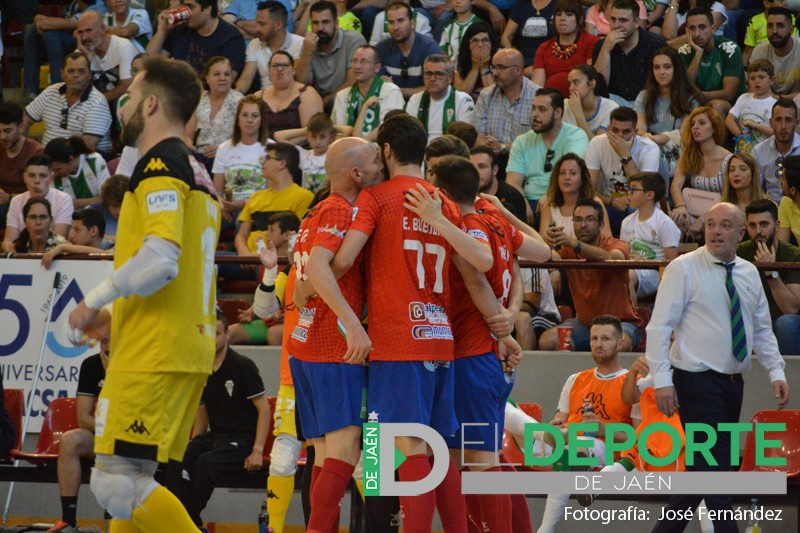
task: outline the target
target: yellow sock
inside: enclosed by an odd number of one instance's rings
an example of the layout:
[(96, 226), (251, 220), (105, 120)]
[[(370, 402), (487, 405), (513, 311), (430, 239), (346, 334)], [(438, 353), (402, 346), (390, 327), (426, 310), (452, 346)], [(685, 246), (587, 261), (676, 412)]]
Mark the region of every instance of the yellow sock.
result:
[(198, 529), (177, 497), (164, 487), (160, 485), (142, 504), (133, 511), (133, 521), (142, 533), (161, 533), (165, 532), (184, 533), (197, 533)]
[(294, 490), (294, 475), (290, 476), (269, 476), (267, 482), (267, 503), (270, 520), (270, 525), (276, 533), (282, 533), (286, 516)]
[(355, 482), (360, 495), (363, 501), (364, 497), (364, 485), (363, 478), (359, 480), (354, 480)]
[(117, 519), (112, 519), (110, 522), (110, 533), (138, 533), (139, 529), (134, 525), (133, 521), (129, 520)]

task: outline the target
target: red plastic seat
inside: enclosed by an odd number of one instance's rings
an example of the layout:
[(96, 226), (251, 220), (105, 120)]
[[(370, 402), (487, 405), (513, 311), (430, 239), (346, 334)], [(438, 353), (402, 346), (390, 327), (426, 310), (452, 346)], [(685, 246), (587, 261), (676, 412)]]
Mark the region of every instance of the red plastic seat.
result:
[(574, 318), (574, 313), (571, 307), (566, 305), (559, 305), (558, 308), (562, 323), (568, 319)]
[(274, 422), (274, 416), (277, 400), (277, 396), (269, 396), (268, 399), (271, 415), (269, 418), (269, 425), (267, 437), (263, 452), (263, 461), (266, 468), (270, 463), (270, 453), (275, 440), (274, 429), (275, 431)]
[(68, 431), (79, 427), (77, 421), (77, 398), (57, 398), (52, 400), (45, 415), (35, 453), (27, 453), (20, 450), (12, 450), (12, 457), (19, 459), (23, 459), (33, 464), (39, 465), (56, 461), (58, 457), (59, 442), (62, 434)]
[[(540, 467), (534, 468), (524, 466), (524, 454), (517, 443), (513, 435), (506, 429), (503, 434), (502, 447), (502, 453), (507, 463), (515, 464), (516, 470), (544, 470)], [(536, 403), (518, 403), (517, 407), (530, 416), (541, 422), (542, 408), (540, 404)]]
[(800, 481), (800, 469), (800, 410), (763, 410), (755, 413), (751, 420), (753, 424), (766, 423), (783, 423), (787, 426), (785, 432), (764, 432), (764, 438), (771, 440), (777, 440), (781, 442), (781, 448), (765, 448), (764, 453), (766, 458), (782, 457), (786, 459), (786, 466), (767, 466), (755, 464), (755, 431), (748, 432), (746, 437), (740, 471), (776, 471), (785, 472), (790, 481)]
[(12, 422), (16, 436), (14, 445), (11, 451), (20, 450), (22, 446), (22, 432), (24, 413), (24, 392), (20, 389), (4, 389), (4, 404)]
[(248, 309), (250, 305), (248, 301), (242, 298), (221, 298), (217, 300), (220, 309), (227, 319), (229, 324), (239, 323), (238, 313), (239, 311)]

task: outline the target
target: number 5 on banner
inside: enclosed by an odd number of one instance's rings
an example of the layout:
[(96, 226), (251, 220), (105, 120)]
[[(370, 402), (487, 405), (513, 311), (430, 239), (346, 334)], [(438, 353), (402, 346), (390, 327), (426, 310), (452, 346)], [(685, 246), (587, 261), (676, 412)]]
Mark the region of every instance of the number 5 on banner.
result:
[(17, 317), (19, 328), (16, 337), (8, 344), (0, 344), (0, 356), (6, 356), (17, 352), (23, 345), (29, 334), (30, 326), (30, 319), (24, 306), (20, 301), (6, 296), (10, 287), (17, 286), (28, 287), (32, 286), (32, 275), (5, 274), (0, 277), (0, 313), (4, 310), (9, 311)]

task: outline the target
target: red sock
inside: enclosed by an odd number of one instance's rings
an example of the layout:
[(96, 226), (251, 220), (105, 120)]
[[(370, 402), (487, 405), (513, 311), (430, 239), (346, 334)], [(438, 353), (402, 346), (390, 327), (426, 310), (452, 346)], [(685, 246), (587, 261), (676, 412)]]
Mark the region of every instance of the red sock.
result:
[[(511, 494), (512, 530), (516, 533), (533, 533), (531, 517), (526, 498), (524, 494)], [(501, 454), (500, 458), (502, 471), (517, 472), (516, 468), (508, 464), (506, 460)]]
[[(497, 495), (493, 494), (483, 495), (478, 496), (480, 503), (481, 517), (486, 526), (491, 533), (511, 533), (511, 499), (510, 495)], [(485, 470), (483, 472), (498, 472), (502, 470), (498, 465)]]
[[(445, 533), (467, 533), (466, 512), (466, 506), (463, 494), (461, 492), (461, 477), (458, 469), (452, 459), (450, 459), (448, 469), (446, 476), (440, 485), (435, 489), (436, 499), (436, 505)], [(432, 461), (432, 456), (428, 461)]]
[(467, 521), (468, 529), (469, 533), (484, 533), (480, 510), (480, 502), (478, 495), (472, 494), (465, 495), (465, 500), (468, 520)]
[[(401, 511), (403, 516), (403, 532), (408, 533), (430, 533), (436, 504), (436, 497), (433, 491), (417, 496), (400, 496)], [(431, 473), (431, 467), (426, 454), (416, 454), (407, 457), (397, 470), (401, 481), (417, 481), (423, 479)]]
[(312, 510), (308, 527), (309, 530), (317, 530), (325, 532), (338, 532), (340, 505), (355, 467), (344, 461), (332, 458), (326, 458), (324, 462), (311, 495)]
[(310, 501), (315, 487), (320, 474), (322, 471), (322, 467), (320, 467), (315, 464), (312, 468), (311, 481), (309, 491), (309, 503)]

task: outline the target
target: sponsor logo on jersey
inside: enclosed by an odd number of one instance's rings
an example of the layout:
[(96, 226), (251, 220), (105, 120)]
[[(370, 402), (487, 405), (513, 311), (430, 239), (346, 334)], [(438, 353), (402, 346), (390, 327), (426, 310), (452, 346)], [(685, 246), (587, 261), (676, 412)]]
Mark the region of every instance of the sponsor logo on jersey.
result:
[(425, 320), (425, 305), (421, 302), (409, 302), (409, 317), (411, 321), (417, 322)]
[(477, 229), (469, 229), (468, 234), (480, 240), (488, 241), (488, 238), (485, 232), (481, 230)]
[(318, 227), (318, 233), (329, 233), (339, 238), (344, 238), (346, 231), (340, 231), (336, 225), (332, 227), (328, 226)]
[(143, 421), (135, 420), (131, 424), (127, 429), (126, 432), (132, 432), (135, 434), (143, 434), (145, 433), (149, 435), (150, 433), (146, 427)]
[(300, 327), (299, 325), (294, 328), (291, 337), (292, 338), (300, 342), (307, 342), (308, 331), (306, 328)]
[(452, 340), (453, 338), (451, 328), (448, 326), (439, 326), (417, 325), (412, 327), (412, 337), (416, 340), (434, 340), (439, 339)]
[(298, 326), (305, 328), (310, 328), (313, 322), (316, 313), (316, 309), (312, 309), (302, 308), (300, 311), (298, 321)]
[(429, 303), (424, 304), (425, 317), (430, 324), (449, 324), (449, 319), (447, 315), (446, 310), (442, 306), (435, 304)]
[(352, 212), (352, 219), (350, 220), (354, 221), (356, 218), (359, 208), (357, 207), (353, 207)]
[(147, 194), (146, 201), (148, 213), (152, 214), (165, 211), (178, 211), (178, 191), (166, 189), (151, 192)]
[(162, 162), (161, 158), (152, 158), (148, 163), (144, 169), (144, 172), (165, 171), (169, 172), (169, 168)]

